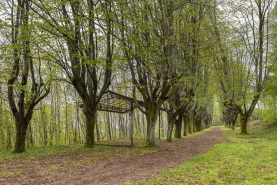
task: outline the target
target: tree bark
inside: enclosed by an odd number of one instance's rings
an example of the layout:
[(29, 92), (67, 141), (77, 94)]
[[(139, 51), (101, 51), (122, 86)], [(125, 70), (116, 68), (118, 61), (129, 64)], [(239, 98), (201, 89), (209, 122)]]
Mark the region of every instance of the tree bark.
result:
[(21, 153), (25, 151), (25, 147), (26, 147), (25, 143), (26, 139), (27, 130), (29, 122), (29, 121), (25, 120), (27, 121), (23, 121), (15, 120), (17, 121), (16, 126), (17, 124), (16, 129), (16, 137), (15, 144), (13, 152), (16, 153)]
[(188, 133), (191, 134), (193, 133), (192, 127), (192, 123), (190, 118), (190, 116), (188, 120), (190, 121), (186, 124), (188, 124)]
[(100, 131), (98, 125), (98, 115), (96, 112), (96, 120), (95, 118), (96, 122), (95, 124), (96, 128), (96, 133), (97, 141), (100, 142)]
[(151, 105), (150, 107), (152, 108), (146, 112), (147, 126), (147, 134), (146, 145), (149, 146), (156, 146), (155, 139), (155, 126), (158, 114), (157, 108), (155, 106)]
[(248, 134), (247, 129), (248, 116), (246, 115), (240, 115), (241, 130), (241, 134)]
[(86, 138), (85, 147), (91, 148), (94, 147), (95, 141), (95, 134), (94, 134), (96, 122), (97, 120), (97, 111), (96, 107), (92, 108), (90, 103), (84, 103), (84, 106), (83, 111), (85, 115), (86, 119)]
[(169, 112), (167, 114), (168, 119), (168, 123), (167, 136), (167, 142), (171, 142), (172, 140), (172, 136), (174, 124), (174, 120), (175, 120), (173, 113)]
[(108, 111), (107, 114), (107, 127), (108, 137), (110, 141), (112, 139), (111, 130), (111, 126), (110, 115)]
[(195, 117), (195, 113), (192, 109), (190, 116), (190, 121), (192, 133), (195, 133), (196, 131)]
[(238, 114), (237, 112), (234, 116), (233, 120), (232, 121), (232, 130), (235, 130), (235, 127), (237, 119)]
[(13, 152), (16, 153), (21, 153), (25, 151), (25, 145), (26, 135), (26, 131), (22, 130), (21, 131), (17, 131), (16, 136), (16, 138), (14, 150)]
[(183, 118), (184, 122), (183, 120), (184, 124), (184, 129), (183, 136), (187, 136), (188, 132), (189, 116), (188, 118), (187, 114), (185, 114)]
[(175, 132), (174, 137), (177, 138), (182, 138), (182, 126), (183, 118), (182, 113), (180, 113), (178, 119), (176, 119), (175, 124)]
[(133, 140), (134, 130), (134, 113), (133, 109), (130, 111), (129, 118), (130, 116), (129, 121), (130, 125), (129, 130), (129, 137), (131, 141), (131, 146), (134, 146)]

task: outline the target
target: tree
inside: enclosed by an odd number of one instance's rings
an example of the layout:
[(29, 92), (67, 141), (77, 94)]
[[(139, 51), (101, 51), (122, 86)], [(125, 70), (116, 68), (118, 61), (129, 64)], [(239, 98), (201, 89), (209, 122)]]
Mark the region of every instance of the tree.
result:
[[(180, 77), (180, 74), (177, 74), (175, 70), (178, 65), (178, 60), (175, 56), (177, 50), (175, 40), (174, 41), (175, 32), (173, 24), (174, 20), (174, 14), (176, 3), (171, 1), (158, 1), (157, 3), (146, 1), (145, 0), (132, 3), (128, 1), (124, 1), (120, 4), (118, 12), (122, 12), (118, 16), (117, 20), (120, 26), (120, 30), (121, 34), (120, 39), (124, 53), (130, 69), (133, 83), (143, 97), (144, 104), (142, 112), (145, 114), (147, 122), (147, 136), (146, 143), (150, 146), (155, 146), (155, 125), (161, 106), (164, 102), (174, 91), (175, 85)], [(123, 10), (128, 13), (123, 14)], [(125, 5), (130, 4), (130, 6)]]
[(52, 38), (48, 42), (56, 42), (58, 47), (53, 47), (52, 53), (48, 56), (54, 62), (62, 68), (70, 82), (75, 88), (82, 100), (83, 106), (83, 112), (86, 118), (86, 147), (93, 147), (95, 142), (94, 132), (96, 123), (97, 107), (102, 96), (109, 87), (111, 82), (112, 69), (114, 46), (114, 39), (112, 35), (114, 28), (112, 21), (113, 1), (109, 0), (103, 1), (99, 0), (95, 2), (92, 0), (85, 1), (79, 0), (77, 1), (55, 1), (51, 2), (45, 1), (32, 1), (34, 5), (33, 10), (41, 20), (40, 29), (47, 32)]
[[(269, 16), (273, 2), (272, 0), (264, 1), (259, 0), (255, 1), (249, 0), (245, 0), (242, 2), (237, 3), (231, 2), (232, 6), (232, 15), (236, 19), (232, 19), (240, 26), (234, 28), (238, 33), (242, 43), (243, 43), (243, 51), (241, 61), (245, 67), (246, 74), (243, 80), (245, 83), (241, 85), (242, 98), (241, 100), (237, 100), (233, 98), (229, 98), (225, 99), (224, 105), (230, 109), (237, 111), (240, 116), (241, 128), (241, 134), (247, 134), (247, 123), (249, 118), (252, 114), (259, 99), (264, 89), (264, 84), (267, 80), (267, 77), (269, 73), (268, 65), (269, 61), (269, 52), (268, 48), (270, 40), (268, 34)], [(248, 97), (251, 93), (252, 98)]]
[(25, 151), (26, 132), (33, 114), (34, 109), (37, 104), (47, 96), (50, 91), (49, 88), (49, 82), (44, 82), (43, 74), (43, 67), (42, 62), (40, 59), (40, 53), (36, 54), (34, 53), (36, 42), (35, 44), (31, 42), (33, 29), (30, 25), (29, 13), (30, 1), (26, 0), (19, 0), (14, 3), (14, 1), (7, 1), (10, 7), (10, 23), (7, 23), (7, 29), (10, 29), (11, 35), (9, 38), (11, 42), (2, 48), (5, 55), (5, 61), (7, 62), (11, 61), (11, 67), (8, 65), (11, 73), (7, 82), (8, 90), (8, 101), (15, 120), (16, 132), (16, 139), (14, 149), (14, 153), (20, 153)]

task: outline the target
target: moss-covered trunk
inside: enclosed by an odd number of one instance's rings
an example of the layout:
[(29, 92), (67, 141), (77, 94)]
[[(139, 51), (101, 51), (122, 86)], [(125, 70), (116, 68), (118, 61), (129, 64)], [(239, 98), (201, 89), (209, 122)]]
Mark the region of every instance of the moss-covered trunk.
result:
[(189, 121), (189, 117), (185, 114), (183, 117), (184, 122), (183, 120), (184, 124), (184, 129), (183, 136), (187, 136), (188, 132)]
[(26, 140), (27, 130), (31, 120), (32, 116), (32, 111), (29, 111), (24, 117), (23, 114), (21, 114), (16, 117), (15, 116), (16, 126), (16, 136), (14, 148), (13, 152), (16, 153), (21, 153), (25, 151), (26, 145)]
[(235, 129), (236, 120), (233, 120), (232, 123), (232, 130), (236, 130)]
[(236, 120), (237, 122), (238, 113), (234, 113), (236, 114), (233, 114), (232, 125), (232, 130), (235, 130)]
[(191, 134), (193, 133), (192, 124), (191, 120), (190, 118), (187, 124), (188, 124), (188, 133)]
[(147, 132), (146, 145), (149, 146), (156, 146), (155, 139), (155, 126), (158, 115), (159, 110), (157, 108), (155, 105), (148, 105), (148, 110), (146, 110), (147, 127)]
[(182, 138), (182, 125), (183, 117), (181, 113), (180, 113), (178, 118), (175, 122), (175, 131), (174, 138)]
[(95, 128), (96, 120), (94, 115), (86, 115), (86, 141), (85, 146), (90, 148), (94, 146), (95, 142), (94, 133)]
[(95, 127), (97, 120), (97, 111), (96, 107), (91, 107), (91, 104), (88, 102), (84, 102), (84, 104), (83, 111), (86, 118), (86, 130), (85, 147), (91, 148), (94, 147), (95, 141), (95, 136), (94, 131), (95, 133)]
[(25, 151), (26, 143), (25, 144), (26, 138), (27, 129), (28, 123), (26, 122), (19, 122), (15, 124), (17, 125), (16, 132), (16, 138), (13, 152), (16, 153), (21, 153)]
[(240, 115), (241, 130), (241, 134), (248, 134), (247, 129), (248, 116), (246, 115)]
[(155, 141), (155, 122), (157, 121), (151, 118), (148, 118), (147, 121), (147, 135), (146, 144), (149, 146), (156, 146)]
[(195, 133), (196, 132), (196, 128), (195, 117), (195, 113), (193, 112), (192, 111), (190, 120), (192, 128), (192, 132)]

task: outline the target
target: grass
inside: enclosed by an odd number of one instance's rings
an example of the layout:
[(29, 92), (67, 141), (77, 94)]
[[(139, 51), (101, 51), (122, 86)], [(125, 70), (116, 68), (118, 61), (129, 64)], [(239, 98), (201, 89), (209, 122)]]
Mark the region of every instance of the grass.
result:
[[(14, 154), (11, 150), (0, 150), (0, 162), (17, 159), (32, 159), (45, 157), (52, 156), (67, 155), (74, 154), (87, 153), (91, 152), (95, 156), (100, 156), (109, 153), (113, 153), (118, 156), (126, 157), (130, 157), (134, 155), (143, 155), (149, 153), (153, 153), (157, 152), (157, 148), (149, 147), (145, 147), (145, 140), (138, 140), (142, 143), (138, 146), (133, 148), (117, 147), (105, 146), (97, 145), (93, 148), (85, 148), (83, 144), (65, 145), (57, 145), (45, 147), (31, 147), (26, 149), (26, 152), (18, 154)], [(105, 144), (130, 143), (129, 139), (123, 139), (115, 141), (110, 141), (100, 142)], [(185, 137), (193, 137), (201, 134), (214, 128), (215, 127), (211, 127), (207, 129), (196, 133), (191, 134)], [(156, 140), (156, 142), (166, 142), (166, 139), (162, 139), (160, 140)], [(171, 138), (174, 141), (180, 139)]]
[(157, 176), (147, 181), (137, 183), (143, 185), (154, 184), (162, 184), (166, 185), (175, 184), (184, 184), (191, 185), (196, 184), (200, 185), (209, 184), (225, 184), (252, 185), (273, 185), (277, 184), (277, 127), (273, 127), (269, 129), (267, 127), (258, 125), (253, 125), (249, 127), (249, 135), (238, 135), (239, 129), (238, 127), (236, 131), (222, 127), (221, 127), (224, 132), (225, 141), (215, 146), (206, 153), (192, 158), (187, 162), (177, 168), (167, 169), (159, 176)]
[(15, 154), (11, 152), (13, 151), (5, 150), (0, 151), (0, 162), (1, 162), (18, 159), (31, 159), (47, 157), (52, 156), (71, 155), (74, 154), (78, 155), (79, 154), (93, 155), (95, 160), (96, 159), (100, 156), (112, 154), (116, 154), (119, 155), (123, 157), (129, 157), (133, 155), (143, 155), (147, 153), (150, 153), (157, 152), (157, 149), (155, 148), (133, 147), (135, 148), (116, 147), (106, 146), (97, 146), (97, 145), (93, 148), (86, 148), (81, 144), (74, 144), (76, 145), (71, 145), (63, 146), (65, 145), (46, 147), (32, 148), (28, 148), (25, 153)]
[[(133, 147), (122, 147), (100, 146), (97, 145), (93, 148), (86, 148), (80, 144), (64, 146), (56, 146), (40, 148), (29, 148), (26, 152), (19, 154), (15, 154), (10, 151), (0, 151), (0, 177), (14, 176), (12, 175), (24, 176), (24, 171), (22, 171), (23, 164), (25, 167), (29, 165), (32, 167), (35, 159), (41, 160), (39, 159), (45, 158), (46, 160), (43, 159), (45, 163), (42, 167), (46, 167), (46, 171), (57, 171), (61, 168), (66, 168), (71, 166), (76, 167), (80, 167), (90, 165), (92, 161), (103, 159), (104, 156), (106, 160), (112, 160), (115, 156), (119, 156), (127, 158), (134, 156), (140, 155), (144, 155), (150, 153), (157, 152), (157, 148)], [(47, 161), (46, 157), (52, 157)], [(73, 158), (69, 156), (74, 156)]]
[[(120, 157), (129, 158), (135, 156), (142, 156), (149, 153), (153, 153), (157, 152), (158, 148), (154, 147), (144, 147), (144, 140), (136, 139), (137, 147), (116, 147), (96, 145), (94, 148), (86, 148), (81, 144), (69, 145), (65, 145), (45, 147), (35, 147), (27, 148), (26, 152), (18, 154), (15, 154), (8, 150), (0, 150), (0, 178), (9, 176), (18, 175), (24, 175), (24, 170), (22, 172), (23, 166), (31, 166), (37, 160), (43, 159), (45, 165), (40, 167), (45, 167), (47, 171), (57, 171), (61, 168), (74, 167), (80, 167), (90, 165), (92, 161), (104, 159), (102, 158), (105, 157), (105, 160), (113, 160), (114, 157)], [(119, 144), (128, 145), (130, 141), (127, 139), (120, 139), (122, 140), (110, 141), (105, 141), (99, 144)], [(211, 128), (207, 129), (207, 130), (192, 134), (187, 137), (193, 137), (197, 135), (202, 134), (207, 131), (213, 129)], [(162, 143), (167, 141), (164, 139), (159, 140), (157, 139), (156, 143)], [(175, 140), (181, 140), (179, 139), (172, 139)], [(72, 155), (74, 156), (72, 159)]]
[(72, 145), (68, 146), (60, 145), (61, 146), (42, 147), (37, 148), (33, 147), (34, 148), (28, 148), (25, 153), (15, 154), (13, 153), (9, 150), (0, 150), (0, 162), (6, 160), (20, 159), (22, 158), (27, 159), (31, 159), (41, 157), (53, 156), (58, 155), (65, 155), (71, 153), (78, 153), (80, 152), (92, 150), (99, 151), (97, 147), (91, 149), (89, 148), (84, 148), (83, 145)]

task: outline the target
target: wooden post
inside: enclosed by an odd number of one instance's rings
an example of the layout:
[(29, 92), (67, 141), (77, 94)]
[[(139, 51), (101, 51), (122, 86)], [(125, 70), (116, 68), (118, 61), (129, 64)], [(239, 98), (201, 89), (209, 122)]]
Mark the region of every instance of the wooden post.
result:
[(134, 124), (134, 114), (133, 105), (132, 108), (129, 114), (129, 121), (130, 125), (129, 130), (129, 136), (131, 140), (131, 146), (134, 146), (133, 140), (133, 136)]

